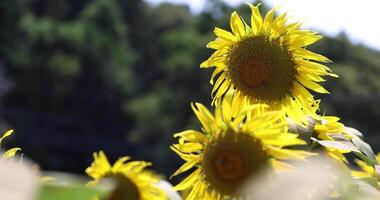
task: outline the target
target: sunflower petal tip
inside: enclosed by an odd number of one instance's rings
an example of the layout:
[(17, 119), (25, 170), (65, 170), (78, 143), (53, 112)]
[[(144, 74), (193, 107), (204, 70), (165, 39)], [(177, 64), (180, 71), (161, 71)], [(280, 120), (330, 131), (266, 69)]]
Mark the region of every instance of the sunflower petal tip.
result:
[(208, 65), (208, 60), (205, 61), (200, 64), (200, 68), (206, 68), (210, 65)]
[(339, 75), (335, 74), (330, 74), (330, 76), (335, 78), (339, 78)]

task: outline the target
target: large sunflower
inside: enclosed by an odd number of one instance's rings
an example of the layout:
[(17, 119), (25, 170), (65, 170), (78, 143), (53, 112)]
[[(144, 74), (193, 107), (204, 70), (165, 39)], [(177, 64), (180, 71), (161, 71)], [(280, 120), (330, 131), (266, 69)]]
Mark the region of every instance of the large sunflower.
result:
[[(17, 152), (21, 150), (21, 148), (11, 148), (1, 155), (1, 157), (7, 158), (11, 158), (14, 157)], [(6, 132), (0, 139), (0, 146), (1, 148), (1, 144), (3, 140), (7, 137), (8, 137), (13, 134), (14, 131), (12, 130), (10, 130)]]
[[(262, 103), (268, 104), (270, 110), (283, 110), (289, 116), (300, 119), (306, 114), (312, 115), (317, 105), (312, 96), (306, 88), (319, 93), (329, 93), (325, 89), (316, 82), (321, 82), (325, 80), (321, 77), (327, 75), (336, 77), (336, 75), (331, 73), (330, 69), (320, 63), (331, 62), (327, 57), (308, 51), (305, 47), (316, 42), (323, 37), (314, 32), (307, 30), (300, 30), (301, 23), (287, 23), (288, 19), (286, 12), (275, 18), (275, 9), (270, 10), (263, 19), (259, 10), (259, 6), (249, 5), (252, 11), (251, 24), (249, 25), (238, 15), (236, 11), (232, 13), (230, 21), (232, 32), (227, 31), (219, 28), (215, 28), (214, 32), (217, 38), (209, 43), (206, 47), (217, 50), (206, 61), (201, 64), (201, 68), (215, 67), (210, 81), (213, 86), (212, 94), (215, 101), (223, 96), (226, 92), (231, 90), (235, 92), (235, 97), (234, 101), (240, 102), (238, 105)], [(213, 79), (220, 73), (214, 85)]]
[(252, 106), (243, 110), (239, 111), (234, 118), (231, 109), (231, 100), (224, 98), (216, 108), (214, 116), (204, 105), (197, 103), (193, 104), (192, 108), (195, 114), (202, 125), (202, 131), (189, 130), (174, 134), (174, 137), (179, 137), (179, 143), (171, 146), (171, 149), (187, 162), (181, 166), (173, 175), (174, 176), (194, 168), (195, 170), (177, 185), (176, 184), (175, 189), (189, 192), (186, 199), (215, 199), (240, 198), (245, 196), (239, 191), (246, 181), (257, 175), (265, 168), (269, 165), (269, 169), (289, 169), (290, 166), (283, 161), (291, 159), (300, 160), (312, 154), (304, 151), (288, 149), (284, 147), (306, 144), (303, 140), (298, 139), (296, 134), (288, 133), (286, 122), (280, 120), (283, 116), (280, 112), (276, 111), (267, 112), (248, 120), (247, 113), (255, 112), (258, 106)]
[(97, 183), (100, 179), (104, 178), (111, 177), (117, 180), (118, 184), (117, 188), (112, 193), (110, 199), (120, 199), (137, 200), (166, 199), (165, 193), (160, 189), (156, 185), (159, 179), (153, 172), (144, 169), (152, 164), (151, 163), (142, 161), (134, 161), (126, 162), (131, 158), (127, 157), (123, 157), (119, 159), (112, 165), (109, 162), (106, 156), (102, 150), (98, 153), (94, 153), (94, 160), (90, 167), (85, 170), (87, 174), (95, 180), (89, 183), (91, 185)]

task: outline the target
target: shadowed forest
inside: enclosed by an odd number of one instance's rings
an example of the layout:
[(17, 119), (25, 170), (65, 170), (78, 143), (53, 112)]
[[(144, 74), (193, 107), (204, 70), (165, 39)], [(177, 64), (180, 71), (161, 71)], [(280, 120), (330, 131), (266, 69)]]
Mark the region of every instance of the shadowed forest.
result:
[[(206, 48), (206, 44), (214, 38), (212, 32), (215, 26), (229, 29), (229, 19), (232, 8), (217, 0), (210, 0), (202, 13), (195, 15), (185, 6), (164, 3), (154, 7), (140, 0), (76, 0), (60, 1), (38, 0), (0, 0), (0, 117), (0, 131), (15, 129), (15, 135), (7, 141), (7, 146), (20, 146), (27, 157), (38, 162), (43, 170), (55, 170), (82, 173), (92, 160), (92, 152), (103, 149), (112, 160), (126, 154), (137, 160), (153, 161), (153, 168), (169, 176), (180, 164), (180, 158), (170, 151), (169, 147), (174, 141), (171, 134), (189, 128), (199, 129), (199, 125), (195, 119), (190, 108), (190, 102), (200, 102), (210, 106), (210, 93), (212, 86), (208, 83), (212, 70), (199, 69), (199, 64), (213, 52)], [(378, 126), (380, 116), (380, 52), (350, 42), (345, 34), (342, 33), (335, 37), (326, 37), (309, 48), (330, 58), (334, 62), (328, 65), (342, 78), (332, 78), (324, 85), (332, 94), (323, 96), (322, 108), (326, 115), (338, 115), (346, 125), (354, 127), (361, 131), (376, 153), (380, 150), (380, 132)], [(247, 5), (236, 9), (248, 19), (250, 11)]]

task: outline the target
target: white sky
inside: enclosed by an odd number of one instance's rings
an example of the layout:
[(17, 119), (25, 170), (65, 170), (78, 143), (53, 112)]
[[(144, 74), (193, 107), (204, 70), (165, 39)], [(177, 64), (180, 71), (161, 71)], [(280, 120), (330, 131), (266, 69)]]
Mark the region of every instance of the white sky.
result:
[[(279, 6), (281, 12), (288, 12), (292, 18), (297, 21), (304, 21), (304, 28), (310, 28), (318, 30), (326, 34), (335, 35), (342, 31), (346, 32), (351, 40), (356, 43), (360, 42), (378, 50), (380, 50), (380, 0), (297, 0), (263, 0), (271, 6)], [(190, 5), (192, 11), (196, 13), (201, 11), (207, 0), (146, 0), (146, 1), (155, 5), (161, 2), (186, 3)], [(230, 5), (235, 5), (249, 1), (247, 0), (223, 0)]]

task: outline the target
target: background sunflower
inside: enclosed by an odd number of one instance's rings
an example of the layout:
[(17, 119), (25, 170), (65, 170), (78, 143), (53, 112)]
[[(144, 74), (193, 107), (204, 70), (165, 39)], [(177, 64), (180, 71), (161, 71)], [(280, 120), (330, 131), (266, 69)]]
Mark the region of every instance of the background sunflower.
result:
[(324, 88), (317, 83), (324, 81), (323, 76), (329, 76), (338, 77), (328, 68), (320, 63), (330, 62), (328, 58), (305, 49), (308, 46), (323, 38), (315, 32), (307, 30), (300, 30), (301, 23), (296, 22), (290, 23), (288, 21), (287, 12), (275, 17), (275, 9), (270, 10), (263, 19), (260, 13), (259, 5), (255, 6), (249, 3), (252, 12), (250, 26), (235, 12), (231, 13), (230, 25), (232, 33), (219, 28), (215, 28), (214, 32), (217, 37), (214, 41), (208, 43), (207, 47), (216, 50), (206, 61), (201, 64), (201, 68), (216, 67), (211, 78), (211, 83), (213, 83), (213, 79), (219, 74), (212, 90), (213, 98), (216, 100), (221, 97), (229, 90), (234, 90), (236, 101), (248, 104), (264, 103), (269, 105), (271, 110), (282, 110), (290, 117), (294, 118), (298, 121), (304, 119), (303, 115), (307, 114), (317, 117), (314, 111), (317, 106), (313, 97), (306, 88), (321, 93), (328, 93)]

